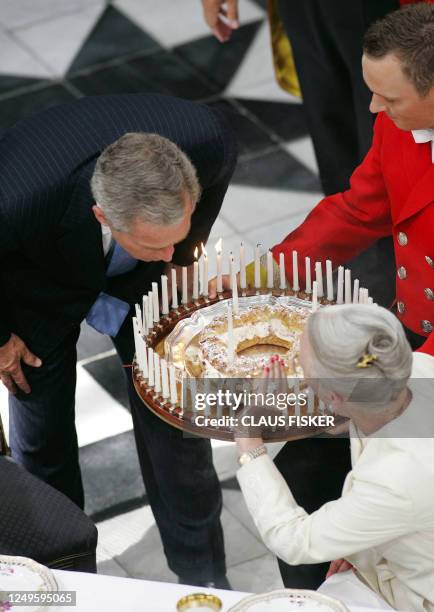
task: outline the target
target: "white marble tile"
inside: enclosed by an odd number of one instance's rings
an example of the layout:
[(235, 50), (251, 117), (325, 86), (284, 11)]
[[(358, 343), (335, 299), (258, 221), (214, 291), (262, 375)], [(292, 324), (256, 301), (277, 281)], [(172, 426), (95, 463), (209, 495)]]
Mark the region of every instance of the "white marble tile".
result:
[(49, 20), (61, 15), (70, 14), (84, 9), (90, 5), (100, 1), (98, 0), (2, 0), (1, 4), (0, 19), (0, 23), (9, 29), (19, 28), (37, 22), (41, 22)]
[(76, 415), (76, 423), (79, 447), (128, 431), (132, 429), (132, 421), (130, 413), (120, 404), (102, 387), (96, 381), (84, 368), (78, 365), (77, 370)]
[(35, 58), (30, 51), (22, 46), (11, 34), (0, 28), (0, 74), (13, 75), (25, 77), (46, 78), (51, 76), (51, 72), (48, 67)]
[(234, 477), (239, 466), (238, 461), (238, 455), (235, 444), (231, 442), (212, 440), (213, 462), (220, 481)]
[[(221, 212), (222, 217), (233, 227), (242, 228), (242, 232), (248, 241), (252, 229), (263, 228), (276, 221), (304, 212), (310, 211), (318, 202), (321, 196), (320, 194), (297, 191), (291, 191), (232, 185), (228, 190)], [(242, 233), (240, 228), (237, 233)]]
[(284, 587), (280, 575), (276, 558), (271, 553), (267, 553), (259, 558), (245, 562), (229, 569), (228, 576), (230, 582), (234, 590), (245, 591), (255, 593), (266, 592)]
[(98, 574), (103, 575), (115, 576), (120, 577), (128, 577), (127, 573), (117, 562), (112, 559), (106, 559), (108, 560), (101, 561), (97, 563), (97, 570)]
[[(198, 0), (166, 0), (160, 2), (153, 0), (114, 0), (113, 4), (134, 22), (148, 32), (164, 46), (170, 47), (190, 41), (210, 34), (210, 30), (204, 20), (201, 4)], [(259, 19), (264, 16), (264, 12), (256, 5), (248, 0), (239, 0), (240, 19), (243, 24)]]
[(314, 151), (311, 138), (308, 136), (285, 144), (284, 147), (290, 154), (316, 174), (318, 174), (318, 168)]
[(240, 521), (224, 508), (223, 508), (221, 520), (222, 520), (225, 542), (227, 567), (229, 568), (240, 563), (262, 556), (267, 552), (265, 545), (249, 531), (244, 527)]
[(54, 77), (63, 77), (80, 48), (105, 8), (105, 0), (99, 0), (98, 2), (92, 3), (86, 8), (78, 12), (39, 22), (30, 26), (16, 30), (15, 35), (21, 44), (30, 50), (35, 57), (48, 68)]

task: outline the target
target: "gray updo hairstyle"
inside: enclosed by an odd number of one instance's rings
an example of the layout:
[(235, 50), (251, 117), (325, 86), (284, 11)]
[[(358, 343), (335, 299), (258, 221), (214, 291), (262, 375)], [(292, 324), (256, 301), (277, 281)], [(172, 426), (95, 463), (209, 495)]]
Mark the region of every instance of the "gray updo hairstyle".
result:
[[(311, 368), (314, 375), (330, 388), (352, 402), (379, 404), (388, 403), (398, 395), (406, 386), (411, 372), (413, 355), (401, 323), (391, 312), (379, 306), (356, 304), (320, 308), (309, 317), (306, 328), (307, 337), (311, 348)], [(363, 355), (376, 355), (375, 360), (367, 367), (357, 367)]]

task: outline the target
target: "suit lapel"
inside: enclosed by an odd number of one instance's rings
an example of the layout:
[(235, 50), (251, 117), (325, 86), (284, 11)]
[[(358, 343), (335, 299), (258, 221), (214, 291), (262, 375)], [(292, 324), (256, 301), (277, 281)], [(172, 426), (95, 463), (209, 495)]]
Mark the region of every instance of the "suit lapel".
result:
[(434, 164), (431, 164), (429, 168), (421, 178), (416, 183), (410, 193), (398, 215), (396, 220), (396, 224), (400, 223), (412, 216), (434, 201)]

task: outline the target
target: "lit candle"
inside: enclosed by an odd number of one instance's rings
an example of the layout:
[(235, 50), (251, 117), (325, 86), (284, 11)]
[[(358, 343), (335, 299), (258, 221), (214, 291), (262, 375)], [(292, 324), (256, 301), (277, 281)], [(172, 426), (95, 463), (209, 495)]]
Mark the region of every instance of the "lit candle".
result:
[(142, 314), (140, 306), (137, 302), (135, 305), (136, 318), (138, 327), (141, 332), (143, 331), (143, 325)]
[(221, 237), (215, 245), (216, 255), (216, 259), (217, 281), (217, 292), (220, 293), (223, 291), (222, 270), (222, 241)]
[(311, 270), (310, 258), (309, 257), (305, 257), (305, 273), (306, 285), (305, 289), (306, 293), (310, 294), (312, 291)]
[(260, 265), (260, 244), (259, 242), (256, 246), (255, 252), (254, 267), (254, 274), (255, 288), (260, 290), (261, 286)]
[(168, 278), (165, 274), (161, 276), (162, 299), (162, 314), (166, 316), (169, 312), (169, 308), (168, 287)]
[(154, 352), (152, 348), (148, 346), (148, 385), (151, 387), (155, 386), (154, 385)]
[(148, 299), (149, 299), (147, 295), (144, 295), (142, 299), (142, 314), (143, 330), (145, 335), (147, 335), (151, 326), (151, 325), (148, 319)]
[(318, 287), (316, 279), (312, 284), (312, 312), (315, 312), (318, 308)]
[(338, 270), (338, 274), (337, 295), (337, 304), (343, 304), (344, 292), (344, 267), (339, 265)]
[(170, 392), (170, 402), (174, 405), (176, 405), (178, 401), (176, 382), (176, 378), (175, 367), (173, 364), (169, 364), (169, 370)]
[(273, 289), (274, 285), (273, 272), (273, 259), (271, 250), (267, 250), (267, 288), (269, 289)]
[(293, 270), (293, 290), (295, 291), (299, 291), (300, 289), (299, 285), (298, 268), (298, 255), (297, 251), (293, 250), (292, 252)]
[(228, 343), (228, 354), (229, 362), (232, 363), (234, 359), (235, 355), (235, 343), (233, 325), (232, 310), (228, 301), (227, 308), (227, 315), (228, 323), (227, 327)]
[(359, 297), (359, 280), (357, 279), (354, 280), (353, 289), (353, 303), (358, 303)]
[(172, 267), (171, 272), (171, 279), (172, 301), (172, 308), (174, 309), (178, 308), (178, 299), (177, 284), (177, 280), (176, 269)]
[(246, 289), (247, 285), (246, 276), (246, 270), (245, 251), (243, 243), (241, 243), (240, 246), (240, 286), (242, 290)]
[(187, 274), (187, 267), (183, 266), (182, 269), (182, 304), (187, 304), (188, 302), (188, 295)]
[(157, 352), (154, 352), (154, 390), (158, 395), (161, 391), (161, 379), (160, 362), (160, 358)]
[(345, 273), (345, 304), (350, 304), (352, 301), (352, 293), (351, 274), (351, 270), (346, 268)]
[(281, 252), (279, 255), (279, 262), (280, 282), (280, 289), (284, 291), (286, 288), (286, 283), (285, 266), (284, 253)]
[(158, 285), (156, 282), (152, 282), (152, 286), (153, 306), (153, 319), (154, 323), (158, 323), (160, 317), (159, 310), (159, 300), (158, 289)]
[(209, 294), (209, 283), (208, 279), (209, 275), (209, 267), (207, 253), (203, 243), (201, 244), (202, 256), (202, 294), (207, 298)]
[(318, 296), (319, 298), (323, 297), (324, 293), (323, 286), (322, 267), (322, 263), (320, 262), (316, 262), (315, 265), (315, 273), (318, 289)]
[(167, 400), (170, 396), (169, 386), (168, 367), (167, 361), (165, 359), (161, 359), (160, 363), (161, 367), (161, 371), (162, 391), (162, 397)]
[(327, 259), (326, 262), (326, 271), (327, 293), (327, 300), (332, 301), (334, 300), (333, 276), (332, 264), (331, 260)]
[(197, 259), (198, 255), (198, 249), (196, 246), (194, 253), (195, 260), (193, 264), (193, 288), (192, 299), (194, 300), (198, 300), (199, 296), (199, 264)]
[(233, 313), (238, 315), (239, 311), (238, 289), (237, 285), (237, 281), (235, 269), (233, 266), (232, 271), (231, 281), (232, 283), (232, 295), (233, 309)]

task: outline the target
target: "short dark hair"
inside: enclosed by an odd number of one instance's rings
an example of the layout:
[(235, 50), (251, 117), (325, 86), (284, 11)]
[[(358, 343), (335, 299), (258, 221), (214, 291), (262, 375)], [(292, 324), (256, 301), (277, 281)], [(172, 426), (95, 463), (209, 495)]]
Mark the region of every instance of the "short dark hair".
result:
[(390, 53), (395, 54), (401, 62), (404, 74), (408, 77), (421, 97), (426, 96), (434, 84), (434, 5), (423, 2), (406, 6), (390, 13), (370, 26), (364, 37), (363, 45), (364, 53), (374, 58), (381, 58)]

